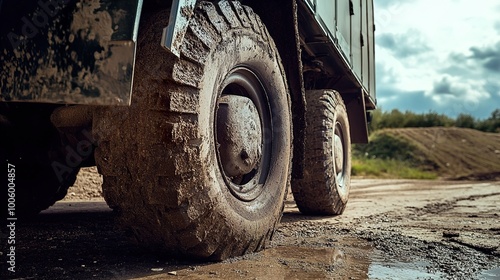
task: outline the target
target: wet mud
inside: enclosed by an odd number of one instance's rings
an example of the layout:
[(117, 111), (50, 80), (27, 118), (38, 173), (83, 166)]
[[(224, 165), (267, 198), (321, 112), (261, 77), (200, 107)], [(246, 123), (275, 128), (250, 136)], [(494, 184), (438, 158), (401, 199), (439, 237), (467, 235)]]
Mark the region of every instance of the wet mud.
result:
[[(18, 235), (17, 270), (15, 276), (6, 272), (3, 259), (0, 274), (2, 279), (500, 279), (500, 260), (499, 187), (499, 182), (403, 181), (387, 180), (354, 180), (350, 201), (344, 215), (336, 217), (313, 217), (300, 214), (291, 196), (287, 200), (283, 218), (270, 246), (262, 252), (231, 259), (218, 263), (201, 262), (144, 250), (127, 242), (127, 236), (115, 227), (115, 215), (96, 194), (89, 195), (89, 188), (70, 189), (73, 198), (62, 201), (33, 220), (20, 222), (16, 231)], [(96, 184), (96, 179), (91, 176), (80, 180), (78, 184)], [(2, 247), (5, 243), (5, 232), (2, 228)], [(5, 259), (5, 251), (3, 246), (0, 258)]]

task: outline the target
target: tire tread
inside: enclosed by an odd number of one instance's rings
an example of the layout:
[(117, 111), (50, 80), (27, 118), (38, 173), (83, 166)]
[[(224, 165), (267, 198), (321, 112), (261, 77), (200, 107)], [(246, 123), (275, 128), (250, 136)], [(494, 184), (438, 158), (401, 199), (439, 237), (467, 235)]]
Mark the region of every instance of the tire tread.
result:
[(339, 93), (332, 90), (311, 90), (306, 93), (307, 108), (306, 117), (305, 142), (307, 149), (305, 153), (305, 163), (304, 178), (300, 179), (294, 179), (292, 183), (292, 191), (297, 205), (301, 213), (317, 215), (339, 215), (344, 211), (347, 201), (344, 201), (337, 191), (335, 185), (336, 178), (334, 172), (334, 163), (332, 157), (332, 144), (334, 125), (336, 114), (343, 114), (346, 118), (346, 108)]
[[(247, 16), (252, 11), (237, 2), (221, 1), (214, 3), (204, 1), (197, 4), (195, 15), (188, 29), (179, 59), (162, 51), (160, 46), (150, 47), (148, 43), (161, 36), (162, 30), (156, 26), (166, 26), (168, 12), (163, 11), (141, 23), (142, 28), (156, 30), (151, 34), (145, 34), (139, 41), (138, 60), (136, 72), (139, 76), (134, 83), (133, 104), (128, 112), (113, 113), (105, 109), (98, 113), (94, 124), (100, 144), (98, 148), (96, 160), (104, 177), (103, 194), (109, 205), (120, 213), (121, 223), (131, 231), (138, 242), (155, 247), (160, 246), (170, 251), (197, 257), (217, 260), (261, 250), (274, 232), (274, 228), (256, 240), (246, 236), (240, 236), (236, 230), (220, 225), (225, 218), (212, 209), (200, 207), (202, 203), (214, 206), (220, 198), (215, 196), (200, 183), (208, 180), (207, 175), (199, 172), (203, 164), (200, 160), (201, 147), (197, 129), (200, 101), (199, 90), (204, 65), (210, 52), (216, 45), (222, 34), (231, 30), (266, 29), (256, 15), (253, 20)], [(124, 119), (123, 125), (111, 132), (105, 131), (116, 115)], [(153, 113), (155, 121), (135, 121), (134, 116), (149, 118), (140, 113), (146, 108)], [(164, 162), (155, 160), (144, 160), (155, 155), (164, 156)], [(261, 36), (261, 41), (273, 44), (269, 36)], [(136, 170), (146, 170), (146, 174), (156, 174), (148, 178)], [(152, 62), (174, 62), (155, 65), (148, 65)], [(140, 123), (149, 123), (152, 127), (141, 126)], [(168, 84), (168, 92), (163, 92), (164, 85)], [(153, 223), (166, 223), (160, 228)], [(225, 240), (241, 241), (229, 244)], [(136, 184), (146, 186), (139, 189)], [(138, 162), (144, 162), (139, 169)], [(282, 200), (281, 210), (285, 206)]]

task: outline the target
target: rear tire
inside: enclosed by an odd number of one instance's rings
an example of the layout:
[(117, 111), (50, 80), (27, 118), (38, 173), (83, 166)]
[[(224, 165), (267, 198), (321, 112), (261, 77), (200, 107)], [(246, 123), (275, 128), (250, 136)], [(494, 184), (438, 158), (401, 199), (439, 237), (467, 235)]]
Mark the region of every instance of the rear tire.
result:
[(290, 174), (291, 148), (291, 115), (284, 73), (275, 45), (257, 15), (237, 2), (221, 1), (216, 3), (202, 2), (197, 5), (181, 50), (181, 60), (168, 53), (158, 45), (163, 27), (167, 25), (168, 12), (164, 11), (148, 18), (142, 23), (138, 46), (132, 107), (100, 111), (93, 129), (99, 142), (95, 155), (98, 166), (104, 177), (103, 194), (109, 205), (121, 214), (121, 221), (139, 243), (197, 257), (218, 260), (260, 250), (271, 237), (280, 218)]
[(351, 165), (351, 149), (349, 123), (345, 105), (339, 93), (332, 90), (314, 90), (306, 92), (307, 109), (306, 114), (305, 157), (304, 178), (292, 181), (292, 191), (297, 205), (301, 213), (315, 215), (337, 215), (342, 214), (347, 204), (350, 187)]

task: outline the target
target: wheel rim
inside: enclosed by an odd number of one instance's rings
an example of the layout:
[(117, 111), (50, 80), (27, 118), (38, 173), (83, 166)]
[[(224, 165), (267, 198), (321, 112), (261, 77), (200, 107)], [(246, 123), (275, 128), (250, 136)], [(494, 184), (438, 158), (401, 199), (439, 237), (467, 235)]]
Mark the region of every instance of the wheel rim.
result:
[(272, 145), (272, 120), (267, 96), (267, 92), (258, 76), (247, 67), (237, 67), (231, 71), (222, 84), (222, 90), (218, 95), (215, 117), (215, 148), (220, 172), (228, 189), (237, 198), (243, 201), (251, 201), (255, 199), (262, 193), (268, 174), (271, 161)]
[(347, 175), (348, 170), (346, 169), (347, 165), (348, 155), (346, 154), (348, 149), (345, 147), (346, 143), (345, 138), (343, 131), (343, 127), (340, 122), (336, 122), (335, 127), (334, 133), (333, 146), (334, 170), (336, 178), (336, 183), (340, 191), (346, 191)]

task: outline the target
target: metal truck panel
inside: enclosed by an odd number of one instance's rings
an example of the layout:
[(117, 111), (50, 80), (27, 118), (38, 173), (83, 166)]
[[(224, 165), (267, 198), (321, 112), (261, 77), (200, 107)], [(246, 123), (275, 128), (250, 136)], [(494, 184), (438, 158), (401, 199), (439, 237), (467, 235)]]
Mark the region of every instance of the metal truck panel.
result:
[(363, 80), (363, 75), (362, 71), (363, 65), (362, 66), (363, 60), (362, 53), (365, 48), (362, 45), (362, 19), (365, 18), (362, 14), (361, 9), (362, 9), (361, 4), (362, 0), (350, 0), (351, 6), (351, 42), (352, 46), (351, 51), (352, 69), (357, 78), (361, 81)]
[(361, 89), (367, 96), (367, 108), (374, 108), (376, 103), (375, 82), (374, 35), (373, 0), (300, 0), (301, 6), (307, 9), (298, 9), (301, 15), (299, 25), (304, 46), (309, 54), (323, 62), (323, 67), (332, 80), (337, 80), (339, 88), (335, 88), (344, 92), (352, 92)]
[[(0, 28), (0, 101), (22, 101), (73, 104), (130, 105), (137, 32), (142, 0), (43, 0), (26, 2), (3, 0), (0, 4), (0, 17), (2, 21)], [(362, 89), (368, 96), (367, 107), (375, 107), (375, 94), (373, 16), (373, 0), (299, 0), (298, 10), (301, 17), (299, 28), (303, 33), (301, 37), (308, 50), (322, 59), (332, 78), (341, 76), (339, 90), (351, 90)], [(188, 21), (193, 11), (195, 0), (173, 0), (170, 23), (160, 43), (168, 50), (178, 56), (178, 46), (182, 41)]]
[(337, 32), (338, 43), (341, 49), (342, 53), (350, 64), (352, 62), (351, 57), (351, 18), (350, 1), (344, 0), (338, 0), (334, 2), (326, 0), (318, 0), (318, 2), (325, 3), (325, 9), (335, 9), (335, 2), (336, 4), (336, 18), (337, 26), (334, 28)]
[(316, 2), (315, 7), (318, 12), (318, 17), (317, 15), (316, 20), (324, 25), (326, 33), (328, 34), (330, 38), (334, 38), (335, 39), (337, 35), (335, 31), (336, 30), (335, 25), (336, 27), (336, 17), (335, 10), (327, 7), (331, 4), (330, 3), (322, 1), (317, 2), (315, 1)]
[(189, 21), (193, 13), (194, 7), (195, 9), (196, 0), (174, 0), (172, 4), (171, 15), (170, 13), (169, 24), (164, 30), (162, 39), (161, 43), (163, 47), (178, 57), (180, 56), (180, 49), (186, 32), (189, 24)]
[(376, 100), (376, 88), (375, 67), (376, 69), (375, 60), (375, 34), (374, 36), (375, 29), (374, 8), (372, 0), (368, 0), (366, 5), (367, 9), (366, 16), (367, 14), (367, 40), (366, 44), (368, 47), (368, 56), (367, 61), (368, 65), (368, 78), (366, 78), (368, 81), (368, 87), (370, 90), (371, 99)]
[(370, 66), (369, 68), (370, 48), (369, 46), (370, 42), (367, 37), (368, 33), (368, 9), (367, 0), (363, 0), (364, 3), (361, 7), (362, 20), (361, 27), (361, 35), (363, 47), (361, 55), (362, 59), (362, 79), (364, 87), (370, 88), (370, 83), (369, 85), (370, 77)]
[(2, 22), (0, 29), (0, 101), (23, 101), (74, 104), (122, 105), (130, 104), (133, 71), (138, 26), (142, 0), (57, 0), (23, 1), (6, 0), (1, 1), (0, 16)]

